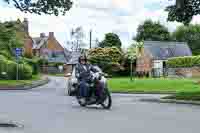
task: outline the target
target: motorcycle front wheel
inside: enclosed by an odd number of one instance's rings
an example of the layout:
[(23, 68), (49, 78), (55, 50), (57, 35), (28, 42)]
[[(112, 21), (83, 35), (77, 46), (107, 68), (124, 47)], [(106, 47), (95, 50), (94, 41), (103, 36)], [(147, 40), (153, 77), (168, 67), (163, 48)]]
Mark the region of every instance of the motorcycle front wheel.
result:
[(105, 109), (110, 109), (112, 105), (112, 100), (111, 95), (108, 89), (105, 89), (104, 95), (105, 97), (102, 103), (101, 102), (101, 106)]
[(78, 102), (80, 106), (85, 107), (86, 105), (86, 101), (84, 100), (83, 102), (83, 98), (82, 98), (79, 96), (76, 97)]

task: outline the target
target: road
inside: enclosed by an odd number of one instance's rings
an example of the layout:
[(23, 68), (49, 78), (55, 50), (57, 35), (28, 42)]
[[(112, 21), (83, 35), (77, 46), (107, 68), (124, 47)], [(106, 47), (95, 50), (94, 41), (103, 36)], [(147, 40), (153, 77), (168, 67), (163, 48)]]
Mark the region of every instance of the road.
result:
[(147, 102), (141, 102), (139, 99), (149, 97), (158, 96), (160, 95), (125, 95), (113, 94), (113, 106), (111, 110), (105, 110), (95, 107), (83, 108), (78, 105), (75, 99), (64, 95), (66, 84), (66, 80), (63, 78), (58, 78), (54, 77), (50, 83), (45, 86), (26, 91), (0, 91), (0, 121), (4, 121), (9, 120), (17, 122), (24, 125), (24, 128), (14, 129), (10, 129), (0, 128), (0, 133), (123, 133), (193, 133), (199, 133), (200, 129), (199, 125), (200, 121), (199, 112), (200, 114), (200, 106), (184, 105), (151, 103)]

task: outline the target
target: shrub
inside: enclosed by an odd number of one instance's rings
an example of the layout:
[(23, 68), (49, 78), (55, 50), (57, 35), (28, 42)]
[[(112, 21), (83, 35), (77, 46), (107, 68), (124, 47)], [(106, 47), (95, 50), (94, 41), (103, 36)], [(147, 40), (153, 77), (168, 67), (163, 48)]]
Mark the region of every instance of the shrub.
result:
[(176, 68), (177, 67), (187, 67), (200, 66), (200, 56), (190, 56), (186, 57), (178, 57), (170, 58), (167, 62), (168, 67)]
[(48, 60), (40, 58), (38, 61), (39, 66), (41, 66), (45, 64), (46, 66), (48, 64)]
[(7, 67), (6, 62), (6, 58), (2, 55), (0, 55), (0, 79), (7, 79), (7, 76), (2, 73), (5, 72), (6, 72)]
[(103, 71), (111, 75), (115, 75), (115, 73), (119, 72), (121, 69), (122, 68), (120, 64), (123, 55), (119, 49), (115, 47), (110, 47), (112, 48), (99, 48), (91, 49), (88, 54), (89, 59), (90, 63), (97, 65), (103, 69)]
[(4, 56), (0, 54), (0, 61), (1, 61), (8, 59)]
[[(12, 80), (15, 80), (16, 79), (17, 69), (17, 63), (11, 60), (7, 60), (5, 57), (0, 55), (0, 59), (3, 59), (0, 62), (0, 78)], [(30, 66), (27, 64), (23, 62), (21, 62), (21, 65), (20, 63), (18, 67), (19, 73), (19, 79), (23, 80), (30, 79), (32, 76), (32, 70), (31, 66)], [(6, 72), (6, 75), (2, 75), (2, 72)]]
[(5, 50), (1, 50), (0, 53), (0, 55), (4, 56), (6, 58), (11, 59), (12, 57), (9, 52)]
[(8, 60), (7, 59), (6, 64), (6, 65), (10, 67), (7, 67), (7, 71), (6, 70), (8, 78), (10, 80), (15, 80), (16, 78), (16, 73), (17, 63), (13, 61)]
[(18, 68), (19, 74), (19, 79), (23, 80), (26, 79), (31, 79), (32, 77), (32, 69), (30, 65), (26, 64), (19, 64)]
[(24, 63), (26, 63), (32, 67), (32, 70), (34, 75), (38, 74), (40, 69), (39, 64), (39, 59), (37, 58), (30, 59), (28, 58), (24, 58)]

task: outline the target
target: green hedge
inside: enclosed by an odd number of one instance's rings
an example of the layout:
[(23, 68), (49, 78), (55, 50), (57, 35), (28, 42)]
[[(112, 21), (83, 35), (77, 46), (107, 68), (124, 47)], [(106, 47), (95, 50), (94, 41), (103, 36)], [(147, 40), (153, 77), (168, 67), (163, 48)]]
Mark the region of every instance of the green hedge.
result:
[[(0, 55), (0, 78), (2, 79), (15, 80), (16, 78), (17, 67), (17, 63), (11, 60), (6, 59), (4, 56)], [(20, 80), (24, 80), (31, 79), (32, 77), (32, 72), (33, 74), (31, 66), (26, 63), (22, 62), (20, 62), (20, 64), (18, 66), (19, 74), (19, 78)], [(2, 72), (6, 72), (6, 75), (2, 74)]]
[(31, 59), (27, 58), (22, 59), (24, 60), (24, 63), (26, 63), (32, 67), (32, 70), (34, 75), (38, 74), (40, 70), (39, 64), (39, 60), (40, 59), (36, 58)]
[(174, 68), (179, 67), (187, 67), (200, 66), (200, 56), (189, 56), (185, 57), (178, 57), (170, 58), (167, 62), (168, 67)]
[(88, 59), (91, 64), (98, 65), (102, 70), (110, 75), (116, 75), (121, 71), (122, 67), (120, 64), (123, 57), (123, 53), (117, 48), (116, 47), (112, 47), (110, 48), (100, 48), (90, 49), (88, 55)]

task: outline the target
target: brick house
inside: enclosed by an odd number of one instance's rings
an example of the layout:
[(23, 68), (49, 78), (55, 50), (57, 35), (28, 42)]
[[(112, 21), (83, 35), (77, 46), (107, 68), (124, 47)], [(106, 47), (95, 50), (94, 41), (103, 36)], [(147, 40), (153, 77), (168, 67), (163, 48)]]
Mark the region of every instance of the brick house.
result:
[(56, 39), (53, 32), (49, 32), (49, 35), (47, 36), (43, 33), (40, 34), (40, 37), (33, 38), (33, 55), (38, 57), (47, 59), (49, 63), (50, 62), (61, 63), (66, 63), (67, 61), (67, 53), (70, 51), (68, 51), (61, 46), (61, 45)]
[(140, 74), (146, 74), (156, 76), (162, 76), (165, 74), (166, 66), (166, 61), (170, 58), (175, 57), (188, 56), (192, 56), (192, 53), (187, 43), (185, 42), (169, 42), (151, 41), (144, 41), (144, 46), (140, 50), (136, 50), (138, 51), (137, 53), (136, 68), (136, 72)]

